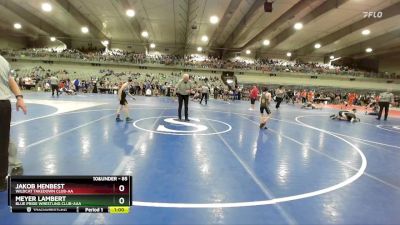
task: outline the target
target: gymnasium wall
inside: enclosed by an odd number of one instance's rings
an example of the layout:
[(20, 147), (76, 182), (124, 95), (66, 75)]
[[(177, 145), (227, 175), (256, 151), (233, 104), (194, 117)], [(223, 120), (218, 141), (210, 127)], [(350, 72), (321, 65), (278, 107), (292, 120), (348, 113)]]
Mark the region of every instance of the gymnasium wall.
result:
[(117, 49), (132, 52), (144, 52), (146, 48), (142, 45), (138, 45), (128, 44), (125, 42), (115, 42), (111, 41), (111, 49)]
[(0, 35), (0, 49), (21, 49), (26, 47), (27, 45), (27, 39), (23, 37), (10, 36), (6, 36)]
[[(286, 56), (286, 52), (274, 52), (266, 51), (260, 50), (262, 51), (257, 51), (255, 55), (255, 58), (263, 57), (266, 58), (277, 59), (298, 60), (302, 62), (315, 62), (324, 63), (324, 56), (322, 55), (294, 55), (296, 54), (292, 52), (292, 57), (290, 58)], [(245, 53), (240, 54), (243, 56), (244, 54)]]
[[(127, 41), (119, 41), (121, 42), (111, 40), (111, 49), (117, 49), (126, 51), (131, 52), (139, 52), (152, 51), (160, 53), (158, 54), (179, 55), (183, 55), (184, 53), (184, 48), (180, 47), (181, 48), (172, 46), (156, 43), (156, 48), (154, 49), (150, 49), (149, 46), (151, 42), (147, 43), (148, 44), (138, 43), (134, 43)], [(189, 53), (197, 53), (196, 49), (192, 49)]]
[(68, 48), (72, 49), (89, 48), (89, 47), (101, 49), (105, 47), (96, 39), (91, 39), (87, 38), (89, 39), (72, 39), (71, 42), (71, 47)]
[(400, 74), (400, 52), (399, 54), (388, 57), (380, 58), (379, 63), (379, 70), (380, 72), (384, 72)]

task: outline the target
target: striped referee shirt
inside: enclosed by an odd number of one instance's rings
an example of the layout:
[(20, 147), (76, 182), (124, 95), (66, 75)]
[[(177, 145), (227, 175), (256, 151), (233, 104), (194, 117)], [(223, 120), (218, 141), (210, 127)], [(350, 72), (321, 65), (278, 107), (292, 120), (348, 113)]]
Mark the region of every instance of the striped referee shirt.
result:
[(10, 72), (10, 66), (8, 62), (0, 55), (0, 100), (5, 100), (10, 98), (11, 96), (11, 91), (9, 87), (9, 81), (8, 83)]

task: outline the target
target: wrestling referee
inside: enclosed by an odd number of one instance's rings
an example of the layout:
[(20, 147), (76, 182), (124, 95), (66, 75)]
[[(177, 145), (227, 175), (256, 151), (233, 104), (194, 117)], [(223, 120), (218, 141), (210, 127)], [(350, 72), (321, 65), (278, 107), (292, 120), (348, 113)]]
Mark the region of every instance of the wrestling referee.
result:
[(188, 115), (188, 106), (189, 98), (192, 88), (192, 84), (190, 80), (189, 82), (189, 74), (183, 74), (183, 76), (176, 86), (176, 94), (178, 97), (178, 101), (179, 105), (178, 110), (178, 116), (179, 120), (182, 120), (182, 104), (184, 103), (185, 116), (185, 120), (186, 122), (190, 121)]
[(26, 115), (27, 110), (20, 90), (11, 73), (10, 67), (8, 62), (0, 55), (0, 192), (3, 192), (7, 190), (7, 183), (6, 179), (8, 171), (8, 153), (10, 134), (11, 112), (11, 105), (9, 99), (13, 93), (17, 99), (16, 107), (17, 111), (21, 108)]

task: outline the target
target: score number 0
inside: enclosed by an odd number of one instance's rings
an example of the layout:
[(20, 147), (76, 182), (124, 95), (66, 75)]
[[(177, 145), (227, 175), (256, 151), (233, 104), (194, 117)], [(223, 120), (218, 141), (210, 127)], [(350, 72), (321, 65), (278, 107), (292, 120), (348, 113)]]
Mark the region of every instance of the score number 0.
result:
[[(124, 192), (125, 190), (125, 186), (123, 185), (119, 185), (118, 189), (120, 192)], [(118, 201), (119, 201), (119, 204), (123, 205), (125, 203), (125, 199), (122, 197), (120, 197)]]
[[(118, 201), (119, 203), (119, 204), (123, 205), (125, 203), (125, 199), (124, 197), (120, 197)], [(125, 190), (125, 186), (123, 185), (119, 185), (118, 189), (120, 193), (121, 192), (124, 192)], [(122, 180), (125, 181), (127, 180), (127, 177), (122, 177)]]

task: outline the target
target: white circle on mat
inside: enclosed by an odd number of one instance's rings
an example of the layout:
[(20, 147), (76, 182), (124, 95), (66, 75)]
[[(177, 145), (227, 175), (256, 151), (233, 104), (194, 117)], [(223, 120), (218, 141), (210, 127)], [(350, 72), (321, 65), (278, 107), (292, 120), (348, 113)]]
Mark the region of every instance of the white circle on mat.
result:
[[(162, 116), (160, 117), (148, 117), (137, 120), (133, 122), (134, 127), (143, 131), (160, 134), (173, 135), (203, 135), (215, 135), (224, 133), (228, 132), (232, 130), (232, 126), (222, 121), (205, 118), (189, 118), (192, 122), (177, 121), (176, 117), (166, 116)], [(141, 123), (145, 121), (156, 121), (156, 124), (151, 124), (152, 127), (147, 127), (141, 124)], [(222, 125), (223, 129), (214, 130), (214, 126), (210, 124), (218, 125)], [(157, 122), (162, 118), (166, 118), (162, 120), (163, 124)], [(178, 129), (183, 127), (187, 128), (189, 127), (192, 129)], [(163, 125), (166, 124), (173, 125), (174, 127), (167, 126)]]

